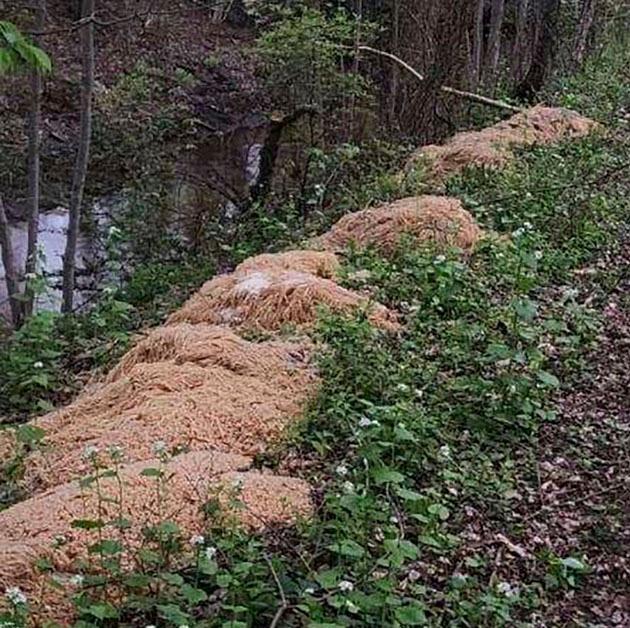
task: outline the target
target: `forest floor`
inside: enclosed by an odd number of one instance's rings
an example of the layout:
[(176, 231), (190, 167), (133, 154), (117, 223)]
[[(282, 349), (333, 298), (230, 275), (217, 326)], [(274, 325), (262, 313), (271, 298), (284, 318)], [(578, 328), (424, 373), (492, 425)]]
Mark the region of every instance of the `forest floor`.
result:
[[(352, 318), (322, 314), (318, 330), (321, 391), (296, 430), (257, 462), (260, 466), (297, 476), (315, 486), (316, 516), (300, 525), (253, 535), (221, 525), (210, 525), (205, 539), (211, 562), (167, 573), (139, 560), (138, 572), (120, 580), (126, 595), (107, 602), (107, 583), (92, 582), (77, 603), (83, 625), (191, 625), (227, 628), (272, 627), (427, 626), (620, 627), (630, 624), (630, 424), (628, 391), (630, 387), (630, 286), (627, 173), (629, 160), (627, 62), (617, 57), (591, 69), (561, 92), (560, 103), (602, 120), (609, 130), (580, 140), (523, 151), (510, 166), (499, 172), (469, 171), (448, 183), (447, 194), (459, 197), (485, 230), (504, 236), (484, 239), (472, 256), (402, 245), (389, 257), (374, 251), (346, 251), (341, 281), (346, 287), (368, 291), (377, 301), (401, 313), (402, 332), (391, 335), (373, 328), (362, 314)], [(175, 553), (186, 541), (178, 538), (167, 551)]]

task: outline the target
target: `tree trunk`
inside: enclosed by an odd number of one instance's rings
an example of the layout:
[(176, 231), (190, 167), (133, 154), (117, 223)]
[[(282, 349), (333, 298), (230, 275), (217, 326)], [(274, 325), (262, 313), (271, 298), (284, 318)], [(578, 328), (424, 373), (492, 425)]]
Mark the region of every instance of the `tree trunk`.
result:
[[(94, 22), (86, 21), (81, 27), (82, 77), (80, 139), (74, 168), (70, 202), (68, 231), (63, 266), (62, 312), (68, 313), (72, 312), (75, 283), (76, 259), (76, 253), (82, 202), (88, 166), (92, 126), (92, 101), (94, 85), (94, 69), (95, 61), (94, 38)], [(94, 14), (95, 0), (83, 0), (82, 11), (82, 19), (88, 18)]]
[[(25, 294), (26, 298), (23, 303), (25, 318), (33, 312), (34, 295), (29, 288), (30, 277), (37, 271), (37, 250), (39, 227), (40, 197), (40, 134), (41, 112), (42, 75), (40, 69), (34, 68), (30, 74), (31, 97), (30, 107), (27, 119), (28, 157), (28, 228), (27, 251), (25, 269), (26, 273)], [(38, 0), (35, 9), (35, 19), (34, 28), (35, 32), (43, 32), (45, 24), (45, 0)], [(35, 37), (35, 43), (39, 44), (39, 37)]]
[(596, 4), (596, 0), (583, 0), (581, 9), (573, 55), (576, 66), (581, 66), (586, 55), (590, 35), (594, 20)]
[(556, 53), (557, 43), (557, 31), (560, 0), (541, 0), (541, 6), (538, 18), (540, 26), (537, 30), (537, 35), (534, 46), (530, 68), (522, 81), (516, 88), (517, 97), (524, 100), (532, 101), (543, 88)]
[(473, 33), (471, 58), (472, 56), (471, 69), (472, 78), (471, 82), (473, 89), (478, 86), (481, 78), (481, 70), (483, 54), (483, 28), (484, 6), (484, 0), (477, 0), (475, 11), (474, 31)]
[[(392, 64), (391, 69), (391, 80), (389, 94), (389, 124), (390, 128), (394, 128), (396, 121), (396, 113), (398, 100), (399, 82), (399, 68), (397, 64)], [(395, 55), (399, 55), (400, 35), (400, 0), (393, 0), (392, 13), (392, 35), (391, 50)]]
[(516, 20), (514, 43), (512, 53), (512, 78), (516, 82), (521, 80), (526, 61), (525, 57), (527, 48), (526, 43), (528, 32), (527, 24), (530, 4), (530, 0), (519, 0), (518, 5), (518, 10)]
[(5, 279), (10, 305), (13, 325), (17, 328), (21, 325), (22, 319), (22, 305), (19, 296), (19, 282), (16, 267), (16, 262), (12, 246), (8, 220), (6, 214), (1, 195), (0, 197), (0, 246), (5, 273)]
[(496, 81), (500, 57), (501, 47), (501, 40), (502, 30), (505, 12), (505, 0), (493, 0), (491, 9), (490, 32), (489, 30), (486, 65), (486, 71), (489, 85), (494, 85)]

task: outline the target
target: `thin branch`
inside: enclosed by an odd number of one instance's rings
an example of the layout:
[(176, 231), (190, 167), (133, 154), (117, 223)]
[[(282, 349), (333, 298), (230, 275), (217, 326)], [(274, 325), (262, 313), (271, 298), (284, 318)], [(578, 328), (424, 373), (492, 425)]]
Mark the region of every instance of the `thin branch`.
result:
[(269, 628), (276, 628), (289, 606), (284, 589), (270, 558), (264, 553), (264, 558), (269, 567), (279, 592), (281, 599), (281, 604), (278, 608), (270, 625)]
[[(482, 104), (518, 113), (523, 111), (523, 108), (512, 105), (503, 101), (497, 100), (474, 93), (454, 88), (446, 85), (441, 85), (440, 90), (446, 93), (467, 99)], [(371, 46), (362, 45), (357, 48), (389, 59), (400, 65), (416, 77), (419, 81), (424, 81), (425, 77), (413, 67), (395, 55), (391, 53), (370, 47)]]

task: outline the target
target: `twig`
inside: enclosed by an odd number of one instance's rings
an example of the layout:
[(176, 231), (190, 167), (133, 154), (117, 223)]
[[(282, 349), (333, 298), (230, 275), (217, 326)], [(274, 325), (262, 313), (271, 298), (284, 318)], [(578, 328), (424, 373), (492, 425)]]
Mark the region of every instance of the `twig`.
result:
[[(517, 113), (523, 112), (523, 108), (478, 94), (454, 88), (443, 84), (440, 88), (441, 91), (467, 99), (478, 103), (503, 109)], [(424, 81), (425, 77), (419, 72), (406, 62), (395, 55), (391, 53), (370, 47), (365, 45), (357, 46), (357, 50), (369, 52), (392, 60), (400, 65), (416, 77), (419, 81)]]
[(264, 553), (264, 558), (268, 565), (278, 589), (281, 599), (281, 604), (278, 608), (268, 628), (277, 628), (282, 617), (288, 608), (289, 606), (284, 590), (279, 578), (270, 558)]

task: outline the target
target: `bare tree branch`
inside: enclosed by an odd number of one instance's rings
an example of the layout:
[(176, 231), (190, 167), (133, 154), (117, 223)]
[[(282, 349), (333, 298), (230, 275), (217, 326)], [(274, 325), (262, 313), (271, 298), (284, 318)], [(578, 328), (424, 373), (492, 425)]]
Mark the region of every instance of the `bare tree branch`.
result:
[[(443, 85), (439, 89), (446, 93), (464, 98), (485, 105), (503, 109), (514, 112), (521, 112), (523, 109), (505, 102), (497, 100), (477, 94)], [(403, 60), (391, 53), (373, 48), (369, 46), (363, 45), (357, 48), (392, 60), (403, 67), (416, 77), (419, 81), (424, 81), (425, 77), (419, 72)]]

